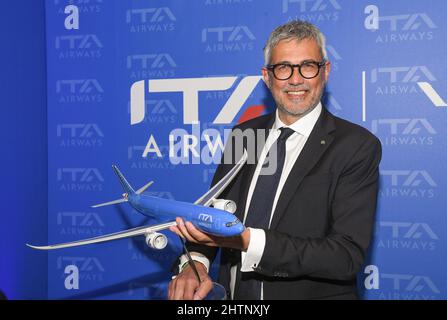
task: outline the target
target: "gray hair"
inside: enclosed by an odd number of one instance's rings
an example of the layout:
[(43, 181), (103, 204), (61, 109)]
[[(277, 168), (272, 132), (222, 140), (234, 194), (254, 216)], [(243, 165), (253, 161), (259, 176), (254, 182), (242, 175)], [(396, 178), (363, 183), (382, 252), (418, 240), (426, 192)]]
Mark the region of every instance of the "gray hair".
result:
[(264, 48), (264, 53), (265, 65), (268, 65), (270, 62), (272, 49), (282, 40), (290, 40), (294, 39), (300, 41), (306, 39), (311, 39), (315, 40), (320, 48), (321, 55), (327, 61), (327, 52), (325, 46), (326, 44), (325, 37), (317, 27), (311, 23), (299, 20), (293, 20), (276, 28), (270, 35), (266, 45)]

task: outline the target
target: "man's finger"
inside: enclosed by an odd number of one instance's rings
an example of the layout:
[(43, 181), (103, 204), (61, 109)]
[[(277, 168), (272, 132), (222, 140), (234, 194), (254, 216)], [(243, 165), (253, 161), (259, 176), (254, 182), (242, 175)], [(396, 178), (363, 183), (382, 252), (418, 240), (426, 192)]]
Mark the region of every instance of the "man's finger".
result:
[(173, 299), (174, 288), (174, 284), (175, 280), (171, 280), (169, 283), (168, 290), (168, 299), (171, 300)]
[(188, 280), (188, 283), (185, 288), (184, 293), (184, 299), (189, 300), (193, 300), (194, 296), (194, 293), (199, 285), (199, 284), (198, 280), (194, 278), (195, 279), (192, 279)]
[(178, 228), (179, 227), (174, 226), (171, 226), (170, 228), (169, 226), (169, 230), (174, 233), (183, 238), (184, 238), (184, 236)]
[(173, 300), (183, 300), (184, 298), (184, 282), (182, 281), (175, 281), (174, 289)]
[(210, 240), (208, 236), (202, 232), (197, 229), (191, 222), (186, 222), (185, 225), (185, 227), (189, 235), (198, 241), (201, 241)]
[(187, 230), (183, 221), (181, 218), (177, 218), (176, 220), (177, 224), (177, 228), (178, 227), (180, 231), (186, 239), (190, 242), (197, 242), (197, 240), (189, 234), (188, 230)]
[(185, 225), (189, 234), (195, 239), (199, 242), (204, 243), (208, 245), (217, 245), (217, 241), (218, 237), (214, 237), (207, 234), (196, 228), (192, 223), (186, 221)]
[(213, 282), (209, 279), (202, 282), (197, 290), (194, 295), (194, 300), (203, 300), (208, 294), (211, 290), (213, 286)]

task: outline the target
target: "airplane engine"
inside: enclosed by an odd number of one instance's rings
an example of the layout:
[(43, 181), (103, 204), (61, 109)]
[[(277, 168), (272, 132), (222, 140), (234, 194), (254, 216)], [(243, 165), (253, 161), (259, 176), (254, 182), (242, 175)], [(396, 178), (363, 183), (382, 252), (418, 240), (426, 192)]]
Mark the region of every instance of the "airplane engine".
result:
[(146, 244), (151, 248), (159, 250), (163, 249), (167, 246), (168, 242), (168, 241), (167, 237), (163, 234), (155, 232), (154, 232), (146, 235)]
[(222, 210), (224, 210), (230, 213), (234, 214), (236, 211), (237, 207), (235, 202), (231, 200), (221, 199), (215, 199), (213, 202), (213, 207)]

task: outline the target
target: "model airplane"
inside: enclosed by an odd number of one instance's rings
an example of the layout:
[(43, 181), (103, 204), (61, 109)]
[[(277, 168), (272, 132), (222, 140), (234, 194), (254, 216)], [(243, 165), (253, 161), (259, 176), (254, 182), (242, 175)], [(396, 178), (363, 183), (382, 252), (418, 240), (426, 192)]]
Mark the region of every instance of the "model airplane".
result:
[(32, 248), (42, 250), (51, 250), (85, 245), (142, 235), (146, 236), (146, 242), (149, 247), (156, 249), (164, 249), (168, 242), (166, 235), (157, 232), (176, 225), (175, 218), (180, 217), (184, 220), (190, 222), (203, 231), (207, 233), (219, 236), (235, 236), (239, 234), (244, 230), (244, 226), (233, 214), (236, 210), (236, 205), (233, 201), (217, 198), (238, 173), (245, 163), (247, 159), (247, 155), (245, 151), (244, 154), (237, 164), (214, 186), (193, 204), (189, 203), (159, 198), (141, 194), (154, 182), (152, 181), (136, 191), (132, 188), (123, 175), (115, 165), (112, 166), (122, 185), (125, 191), (122, 198), (93, 206), (94, 208), (127, 202), (139, 212), (145, 215), (156, 219), (162, 223), (156, 225), (139, 227), (111, 234), (88, 239), (53, 245), (43, 246), (26, 245)]

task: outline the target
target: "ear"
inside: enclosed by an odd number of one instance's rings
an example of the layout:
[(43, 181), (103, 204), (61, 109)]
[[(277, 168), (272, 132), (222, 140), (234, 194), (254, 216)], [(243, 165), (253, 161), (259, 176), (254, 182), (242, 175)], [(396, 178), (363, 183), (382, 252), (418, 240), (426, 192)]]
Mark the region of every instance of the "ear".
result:
[(331, 68), (331, 64), (330, 61), (327, 61), (327, 62), (324, 68), (325, 80), (326, 83), (328, 80)]
[(263, 67), (262, 70), (263, 80), (266, 86), (270, 89), (271, 89), (270, 86), (270, 76), (269, 72), (267, 68)]

